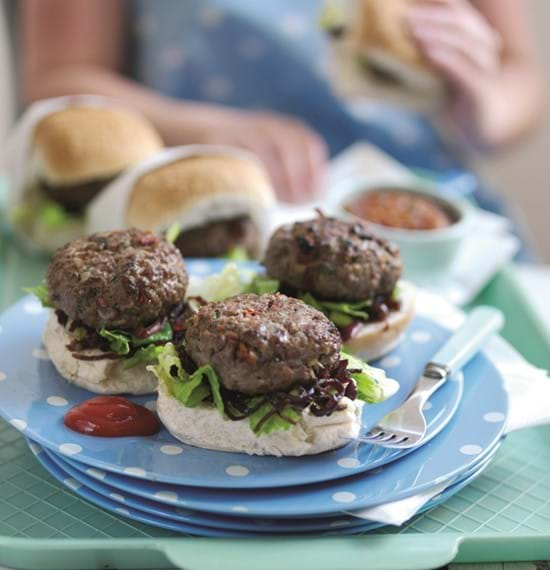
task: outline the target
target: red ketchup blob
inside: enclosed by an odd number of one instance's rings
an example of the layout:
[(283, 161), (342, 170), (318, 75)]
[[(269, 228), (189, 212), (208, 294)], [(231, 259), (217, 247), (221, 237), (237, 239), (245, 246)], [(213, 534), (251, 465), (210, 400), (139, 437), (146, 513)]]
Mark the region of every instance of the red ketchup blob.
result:
[(64, 423), (68, 428), (81, 434), (102, 437), (150, 436), (160, 432), (160, 423), (157, 417), (149, 410), (122, 397), (116, 396), (98, 396), (82, 403), (71, 409), (65, 416)]

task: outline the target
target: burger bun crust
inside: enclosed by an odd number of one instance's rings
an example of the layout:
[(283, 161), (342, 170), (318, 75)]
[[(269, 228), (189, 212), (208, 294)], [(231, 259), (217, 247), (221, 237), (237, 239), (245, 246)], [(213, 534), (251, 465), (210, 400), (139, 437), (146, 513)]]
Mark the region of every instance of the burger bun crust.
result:
[(366, 361), (370, 362), (379, 358), (392, 351), (401, 342), (404, 332), (414, 315), (416, 292), (414, 285), (405, 281), (399, 281), (401, 306), (399, 310), (390, 312), (389, 316), (384, 321), (367, 324), (354, 333), (352, 337), (344, 342), (346, 350), (359, 356)]
[(346, 398), (341, 401), (347, 405), (345, 409), (334, 413), (328, 417), (316, 417), (306, 411), (302, 413), (300, 421), (288, 430), (279, 430), (268, 434), (256, 435), (251, 429), (247, 420), (233, 421), (224, 417), (214, 408), (199, 407), (195, 408), (188, 408), (168, 394), (164, 385), (160, 382), (157, 406), (157, 412), (163, 424), (174, 437), (183, 443), (206, 449), (242, 453), (251, 455), (296, 456), (312, 455), (339, 448), (348, 443), (350, 439), (358, 436), (361, 425), (361, 416), (364, 403), (359, 400), (352, 401)]
[[(47, 322), (43, 337), (43, 343), (52, 362), (59, 373), (70, 383), (95, 393), (107, 395), (122, 394), (141, 395), (154, 393), (157, 388), (157, 381), (153, 374), (147, 372), (145, 364), (139, 364), (129, 369), (124, 369), (122, 360), (107, 360), (87, 361), (76, 359), (65, 346), (72, 340), (65, 328), (58, 323), (57, 316), (52, 312)], [(98, 352), (90, 350), (88, 354), (93, 354)]]

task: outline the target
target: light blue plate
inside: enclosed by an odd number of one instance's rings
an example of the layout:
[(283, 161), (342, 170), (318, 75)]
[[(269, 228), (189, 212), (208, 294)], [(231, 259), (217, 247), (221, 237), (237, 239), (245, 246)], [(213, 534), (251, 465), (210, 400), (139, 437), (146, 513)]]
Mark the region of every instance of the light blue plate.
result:
[[(265, 521), (252, 522), (253, 530), (232, 530), (226, 523), (228, 517), (218, 519), (219, 527), (198, 524), (198, 519), (204, 522), (206, 516), (196, 512), (197, 522), (181, 522), (192, 517), (186, 514), (176, 521), (161, 515), (146, 511), (130, 504), (128, 500), (121, 502), (120, 497), (112, 494), (106, 495), (101, 494), (88, 487), (72, 476), (72, 472), (65, 469), (64, 461), (54, 462), (51, 453), (46, 452), (37, 444), (31, 444), (31, 449), (44, 468), (56, 479), (82, 498), (121, 516), (177, 532), (206, 537), (259, 537), (267, 534), (278, 535), (292, 533), (292, 535), (325, 534), (355, 534), (365, 532), (379, 528), (384, 525), (378, 523), (364, 522), (352, 517), (339, 517), (328, 520), (324, 519), (329, 526), (309, 527), (309, 521), (303, 521), (293, 531), (282, 531), (278, 528), (264, 526)], [(488, 456), (455, 480), (452, 484), (439, 495), (431, 500), (418, 511), (421, 513), (440, 505), (479, 476), (488, 465), (500, 445), (498, 442)]]
[[(225, 529), (258, 533), (277, 533), (327, 531), (336, 528), (347, 528), (361, 527), (365, 526), (365, 520), (355, 517), (342, 514), (333, 517), (308, 519), (259, 519), (209, 514), (142, 498), (127, 492), (122, 492), (74, 468), (66, 461), (62, 457), (40, 447), (36, 444), (29, 442), (33, 453), (44, 453), (61, 469), (65, 472), (70, 479), (69, 485), (81, 484), (108, 499), (114, 500), (125, 506), (138, 509), (151, 515), (167, 518), (173, 521)], [(468, 477), (473, 473), (479, 470), (492, 460), (500, 445), (499, 441), (487, 455), (464, 473), (457, 477), (454, 484)]]
[[(72, 466), (118, 489), (152, 500), (211, 513), (238, 516), (278, 518), (330, 516), (346, 510), (361, 509), (401, 499), (416, 494), (444, 481), (450, 480), (470, 468), (488, 454), (501, 437), (508, 408), (507, 397), (498, 371), (483, 353), (472, 360), (465, 372), (464, 393), (461, 404), (448, 426), (430, 442), (409, 455), (376, 470), (353, 476), (311, 485), (266, 489), (213, 489), (172, 485), (138, 479), (89, 467), (82, 463), (66, 458)], [(350, 447), (346, 461), (353, 463), (356, 457), (354, 448)]]
[[(81, 435), (66, 428), (63, 423), (64, 416), (71, 407), (93, 396), (90, 392), (70, 385), (57, 373), (41, 346), (41, 336), (48, 314), (33, 297), (26, 297), (6, 311), (0, 319), (1, 334), (0, 353), (0, 414), (26, 435), (49, 449), (100, 469), (139, 478), (179, 485), (233, 489), (274, 488), (328, 481), (378, 468), (406, 455), (409, 451), (390, 450), (370, 445), (351, 443), (339, 450), (309, 457), (297, 458), (260, 457), (204, 450), (181, 444), (164, 429), (156, 436), (144, 438), (99, 438)], [(401, 383), (399, 392), (383, 404), (365, 406), (363, 421), (365, 430), (402, 403), (413, 388), (425, 364), (450, 334), (438, 325), (423, 317), (415, 317), (402, 345), (378, 364)], [(432, 398), (426, 411), (429, 426), (428, 440), (441, 430), (451, 419), (460, 401), (462, 393), (462, 375), (447, 383)], [(189, 274), (197, 276), (220, 271), (225, 262), (221, 260), (194, 260), (187, 263)], [(478, 367), (473, 366), (466, 369), (467, 382), (476, 379)], [(155, 396), (132, 398), (138, 402), (154, 406)], [(241, 264), (243, 270), (258, 269), (255, 264)]]

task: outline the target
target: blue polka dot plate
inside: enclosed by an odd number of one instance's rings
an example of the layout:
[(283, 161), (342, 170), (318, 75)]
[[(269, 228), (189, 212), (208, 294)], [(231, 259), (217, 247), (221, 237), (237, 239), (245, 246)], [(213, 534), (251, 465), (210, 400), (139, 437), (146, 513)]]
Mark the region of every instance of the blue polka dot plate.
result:
[[(208, 537), (259, 537), (268, 534), (297, 534), (306, 535), (311, 533), (340, 534), (355, 534), (376, 529), (383, 525), (346, 515), (322, 519), (296, 519), (288, 521), (262, 519), (258, 520), (233, 517), (219, 517), (176, 507), (145, 501), (119, 492), (84, 475), (68, 465), (62, 458), (41, 448), (38, 444), (29, 442), (31, 449), (41, 464), (53, 477), (82, 498), (114, 513), (128, 518), (177, 532)], [(426, 503), (418, 512), (421, 513), (433, 509), (461, 490), (479, 476), (487, 467), (500, 446), (500, 441), (487, 456), (454, 480), (443, 492)]]
[[(303, 485), (333, 480), (379, 468), (405, 456), (410, 450), (393, 450), (353, 442), (338, 450), (314, 456), (299, 458), (260, 457), (204, 450), (181, 444), (164, 429), (157, 436), (138, 438), (97, 438), (78, 434), (65, 427), (62, 418), (71, 407), (94, 396), (90, 392), (70, 385), (57, 373), (40, 343), (43, 328), (48, 314), (33, 297), (26, 297), (6, 311), (0, 319), (3, 331), (0, 349), (0, 414), (26, 435), (52, 451), (59, 452), (89, 466), (122, 475), (177, 485), (232, 489), (256, 489)], [(374, 425), (387, 413), (401, 404), (413, 388), (425, 364), (449, 335), (446, 329), (429, 318), (419, 315), (413, 321), (401, 346), (376, 364), (384, 368), (389, 376), (399, 380), (399, 392), (384, 403), (364, 407), (363, 428)], [(452, 418), (460, 402), (463, 388), (462, 375), (447, 383), (432, 398), (427, 406), (428, 440), (441, 430)], [(222, 270), (223, 260), (193, 260), (186, 265), (191, 276), (202, 277)], [(466, 368), (466, 383), (476, 382), (482, 367), (473, 365)], [(132, 398), (150, 407), (155, 407), (155, 397)], [(241, 264), (242, 271), (259, 269), (255, 264)]]
[[(61, 457), (29, 441), (31, 449), (35, 455), (40, 455), (40, 460), (47, 468), (52, 462), (65, 473), (64, 484), (76, 490), (84, 486), (105, 498), (119, 503), (119, 507), (128, 507), (142, 511), (148, 514), (183, 523), (256, 533), (287, 533), (321, 531), (328, 531), (335, 528), (346, 529), (365, 526), (365, 519), (341, 513), (335, 516), (304, 519), (260, 519), (210, 514), (157, 501), (149, 500), (115, 488), (77, 469)], [(481, 471), (493, 458), (500, 446), (499, 441), (489, 453), (472, 467), (453, 481), (452, 486)]]
[[(428, 443), (408, 455), (377, 469), (343, 478), (313, 484), (265, 489), (220, 489), (175, 485), (135, 478), (91, 467), (66, 456), (64, 460), (76, 469), (115, 488), (150, 500), (210, 513), (235, 516), (277, 518), (333, 516), (343, 511), (362, 509), (402, 499), (424, 491), (435, 485), (452, 479), (468, 470), (487, 455), (501, 438), (508, 409), (508, 400), (498, 371), (482, 352), (471, 361), (465, 370), (464, 391), (461, 404), (447, 427)], [(346, 463), (352, 464), (357, 455), (357, 446), (348, 446)]]

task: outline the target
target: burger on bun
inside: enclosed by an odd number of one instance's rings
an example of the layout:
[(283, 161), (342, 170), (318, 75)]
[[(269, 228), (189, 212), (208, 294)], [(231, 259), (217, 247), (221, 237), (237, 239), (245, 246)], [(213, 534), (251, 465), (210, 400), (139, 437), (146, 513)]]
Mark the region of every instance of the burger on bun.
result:
[(183, 320), (188, 317), (185, 299), (188, 278), (181, 254), (173, 245), (147, 231), (133, 230), (106, 232), (75, 240), (56, 251), (48, 269), (46, 283), (32, 290), (51, 311), (43, 336), (43, 341), (51, 361), (62, 376), (71, 383), (99, 394), (147, 394), (155, 391), (157, 383), (153, 375), (146, 371), (146, 366), (155, 361), (164, 344), (176, 340), (181, 333)]
[(385, 377), (384, 372), (342, 352), (341, 338), (335, 325), (321, 312), (297, 299), (278, 294), (268, 295), (243, 294), (224, 301), (203, 305), (187, 321), (182, 341), (167, 344), (160, 355), (158, 365), (148, 367), (159, 379), (158, 415), (165, 426), (179, 441), (202, 448), (259, 455), (296, 456), (315, 454), (343, 446), (359, 434), (363, 405), (383, 401), (397, 390), (397, 383)]
[(363, 221), (347, 221), (325, 216), (320, 212), (316, 218), (282, 226), (276, 230), (269, 241), (264, 260), (267, 276), (257, 275), (249, 286), (250, 290), (280, 291), (298, 298), (320, 310), (337, 326), (348, 349), (359, 354), (368, 361), (378, 358), (395, 348), (400, 341), (404, 330), (413, 316), (415, 301), (415, 290), (413, 285), (400, 280), (402, 272), (402, 265), (397, 247), (384, 239), (374, 235)]
[(146, 119), (126, 109), (112, 106), (86, 106), (78, 104), (68, 106), (45, 115), (33, 126), (25, 159), (24, 189), (17, 189), (17, 198), (12, 205), (11, 218), (17, 234), (34, 249), (50, 252), (85, 232), (84, 216), (89, 205), (113, 179), (123, 171), (157, 152), (163, 146), (160, 137)]
[(266, 172), (255, 159), (243, 151), (224, 147), (192, 146), (168, 149), (115, 182), (93, 205), (89, 214), (89, 228), (95, 232), (110, 227), (136, 227), (164, 233), (175, 226), (179, 230), (171, 237), (184, 257), (258, 257), (265, 240), (266, 220), (276, 200)]

